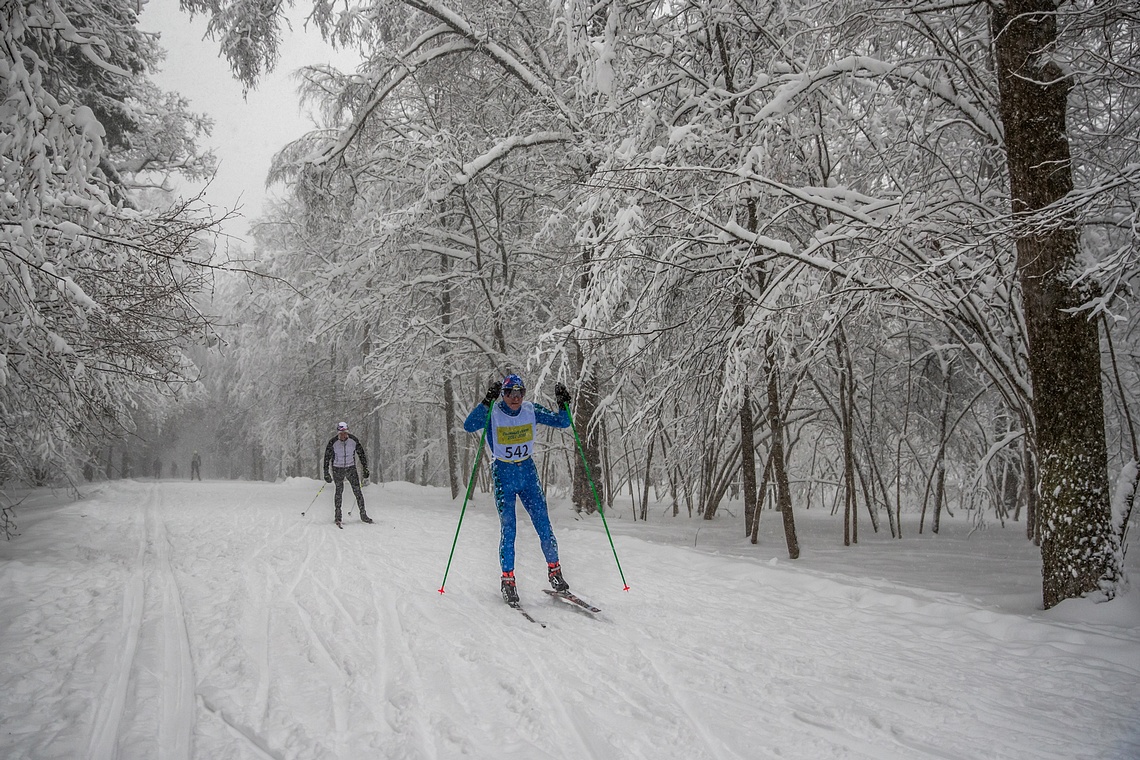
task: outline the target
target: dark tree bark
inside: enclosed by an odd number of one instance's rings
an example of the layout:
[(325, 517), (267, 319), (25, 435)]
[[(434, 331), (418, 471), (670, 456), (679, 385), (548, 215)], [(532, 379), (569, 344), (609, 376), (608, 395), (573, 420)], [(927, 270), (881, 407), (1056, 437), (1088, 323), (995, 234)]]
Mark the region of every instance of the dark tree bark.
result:
[(762, 515), (763, 507), (763, 502), (759, 501), (762, 499), (766, 500), (769, 489), (769, 482), (771, 475), (772, 463), (771, 450), (765, 460), (765, 469), (758, 489), (758, 503), (751, 530), (750, 539), (752, 544), (758, 543), (758, 533)]
[(800, 553), (793, 514), (789, 480), (784, 459), (783, 426), (777, 377), (774, 367), (770, 367), (768, 385), (768, 422), (772, 440), (771, 457), (770, 465), (772, 469), (773, 478), (776, 485), (777, 505), (782, 515), (786, 542), (790, 559), (797, 559)]
[(839, 369), (839, 398), (838, 407), (843, 443), (844, 521), (844, 545), (849, 546), (858, 542), (857, 515), (856, 466), (854, 439), (854, 389), (853, 368), (844, 333), (841, 327), (837, 332), (835, 344)]
[(404, 456), (404, 482), (415, 483), (416, 455), (419, 445), (418, 420), (418, 415), (412, 413), (410, 421), (407, 440), (406, 453)]
[(755, 459), (754, 426), (752, 411), (752, 405), (749, 388), (745, 388), (741, 405), (740, 416), (741, 442), (741, 471), (742, 475), (745, 522), (745, 535), (752, 536), (754, 521), (758, 519), (756, 470)]
[[(1072, 225), (1054, 224), (1035, 228), (1023, 227), (1016, 241), (1017, 263), (1028, 335), (1028, 362), (1033, 391), (1034, 437), (1039, 471), (1037, 515), (1043, 565), (1043, 601), (1046, 608), (1096, 589), (1100, 581), (1115, 574), (1111, 545), (1111, 522), (1097, 323), (1072, 310), (1089, 297), (1070, 286), (1070, 279), (1079, 251), (1077, 232)], [(1066, 107), (1070, 82), (1049, 54), (1057, 41), (1056, 0), (1008, 0), (990, 5), (1013, 212), (1021, 221), (1067, 194), (1072, 188), (1072, 172), (1066, 128)]]
[(646, 461), (645, 466), (645, 472), (640, 505), (639, 514), (642, 521), (647, 520), (647, 512), (652, 469), (652, 465), (656, 436), (651, 436), (649, 441)]
[[(447, 474), (452, 500), (458, 498), (461, 487), (458, 471), (458, 444), (456, 433), (458, 423), (456, 417), (454, 387), (453, 380), (450, 374), (445, 374), (443, 386), (444, 420), (447, 452)], [(445, 284), (441, 292), (440, 315), (444, 333), (449, 333), (452, 320), (452, 310), (451, 289), (449, 276), (450, 262), (446, 254), (440, 253), (441, 274)]]
[[(581, 453), (574, 458), (574, 466), (572, 498), (576, 511), (580, 513), (593, 514), (599, 505), (593, 494), (599, 485), (598, 478), (600, 472), (601, 458), (599, 437), (592, 424), (598, 401), (597, 381), (585, 368), (581, 349), (578, 346), (574, 354), (579, 386), (576, 391), (573, 412), (574, 426), (580, 438), (586, 461), (589, 466), (588, 473), (583, 463)], [(602, 497), (599, 490), (598, 498)]]

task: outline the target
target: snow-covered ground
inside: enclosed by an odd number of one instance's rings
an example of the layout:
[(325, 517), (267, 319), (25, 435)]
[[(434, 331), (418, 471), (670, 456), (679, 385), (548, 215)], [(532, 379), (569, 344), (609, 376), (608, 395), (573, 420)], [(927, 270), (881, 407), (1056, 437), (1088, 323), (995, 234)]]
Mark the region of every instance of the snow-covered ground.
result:
[(438, 593), (460, 510), (441, 490), (396, 483), (366, 488), (371, 527), (350, 516), (342, 532), (331, 523), (331, 487), (301, 516), (322, 484), (301, 478), (283, 483), (124, 481), (88, 487), (81, 502), (47, 490), (27, 492), (17, 512), (20, 537), (0, 544), (0, 758), (298, 758), (448, 758), (601, 760), (796, 759), (1132, 759), (1140, 755), (1140, 592), (1105, 605), (1074, 599), (1046, 613), (1040, 609), (1039, 560), (1020, 523), (971, 533), (962, 515), (944, 522), (942, 535), (875, 536), (864, 518), (858, 547), (842, 548), (842, 522), (817, 509), (797, 512), (803, 558), (787, 561), (778, 516), (766, 511), (758, 547), (740, 539), (739, 505), (727, 505), (718, 521), (665, 517), (658, 505), (649, 523), (633, 523), (627, 498), (608, 518), (630, 592), (625, 591), (599, 518), (577, 520), (563, 497), (550, 500), (567, 579), (575, 591), (605, 610), (598, 620), (547, 599), (538, 543), (521, 508), (518, 546), (521, 599), (547, 628), (530, 623), (498, 599), (497, 518), (488, 495), (477, 494), (465, 517), (444, 595)]

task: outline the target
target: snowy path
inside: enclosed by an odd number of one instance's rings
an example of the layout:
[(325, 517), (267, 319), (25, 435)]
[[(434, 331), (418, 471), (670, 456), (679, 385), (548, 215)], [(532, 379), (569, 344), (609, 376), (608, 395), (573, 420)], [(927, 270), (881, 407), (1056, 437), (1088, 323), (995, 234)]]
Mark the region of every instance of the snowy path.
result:
[[(829, 561), (830, 549), (799, 563), (784, 562), (777, 547), (745, 547), (732, 536), (736, 526), (700, 525), (701, 547), (693, 549), (693, 523), (683, 519), (642, 526), (610, 519), (632, 592), (624, 593), (601, 526), (575, 520), (563, 503), (553, 513), (568, 579), (576, 591), (605, 610), (597, 621), (545, 598), (541, 555), (525, 517), (520, 525), (518, 572), (523, 603), (549, 627), (536, 626), (500, 603), (497, 590), (497, 522), (485, 495), (469, 506), (445, 595), (437, 594), (459, 509), (440, 491), (399, 484), (366, 488), (372, 527), (353, 516), (337, 531), (325, 498), (301, 518), (319, 483), (300, 479), (283, 484), (132, 482), (103, 485), (83, 503), (39, 493), (21, 512), (21, 538), (0, 546), (0, 758), (253, 758), (560, 759), (564, 760), (862, 758), (881, 760), (1009, 758), (1133, 760), (1140, 756), (1140, 635), (1134, 600), (1125, 599), (1096, 621), (1033, 610), (1024, 593), (1002, 595), (1003, 587), (1032, 587), (1032, 548), (991, 531), (971, 539), (977, 558), (946, 552), (933, 561), (916, 539), (881, 553), (868, 543)], [(968, 573), (987, 556), (1011, 577), (972, 580), (980, 594), (951, 592), (922, 578)], [(907, 552), (918, 569), (913, 585), (894, 578)], [(802, 522), (807, 547), (835, 541), (811, 535), (811, 519)], [(863, 561), (866, 573), (833, 569)]]

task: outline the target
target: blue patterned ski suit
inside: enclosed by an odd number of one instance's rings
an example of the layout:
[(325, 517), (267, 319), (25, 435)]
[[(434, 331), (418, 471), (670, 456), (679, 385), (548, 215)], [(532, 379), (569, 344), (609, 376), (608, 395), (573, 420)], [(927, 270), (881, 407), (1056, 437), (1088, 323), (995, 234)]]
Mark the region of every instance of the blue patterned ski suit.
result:
[[(533, 441), (525, 458), (516, 461), (494, 458), (492, 466), (492, 476), (497, 510), (500, 518), (500, 556), (501, 568), (504, 573), (513, 572), (515, 563), (515, 540), (517, 528), (516, 511), (516, 497), (520, 499), (537, 532), (546, 561), (551, 564), (559, 561), (557, 542), (550, 523), (546, 499), (539, 480), (536, 466), (532, 457)], [(569, 413), (564, 409), (554, 413), (539, 404), (532, 404), (535, 423), (564, 429), (570, 425)], [(488, 422), (488, 408), (480, 403), (469, 415), (463, 424), (467, 432), (479, 432)], [(523, 413), (523, 408), (513, 413), (501, 399), (495, 402), (500, 416), (517, 417)], [(496, 426), (493, 420), (487, 432), (488, 452), (492, 451), (491, 442), (496, 440)]]

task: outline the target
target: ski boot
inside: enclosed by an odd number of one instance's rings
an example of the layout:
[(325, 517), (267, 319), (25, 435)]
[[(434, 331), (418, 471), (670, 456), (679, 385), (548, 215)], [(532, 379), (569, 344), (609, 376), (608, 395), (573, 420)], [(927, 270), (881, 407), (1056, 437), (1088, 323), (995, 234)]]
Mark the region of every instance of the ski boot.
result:
[(342, 528), (342, 514), (340, 509), (335, 510), (334, 522), (337, 528)]
[(559, 563), (548, 564), (548, 576), (551, 587), (557, 592), (564, 592), (569, 590), (569, 585), (564, 579), (562, 573), (561, 568)]
[(360, 510), (360, 518), (362, 522), (370, 524), (374, 522), (367, 514), (362, 507)]
[(514, 573), (504, 573), (501, 580), (501, 593), (505, 602), (510, 605), (517, 604), (519, 601)]

